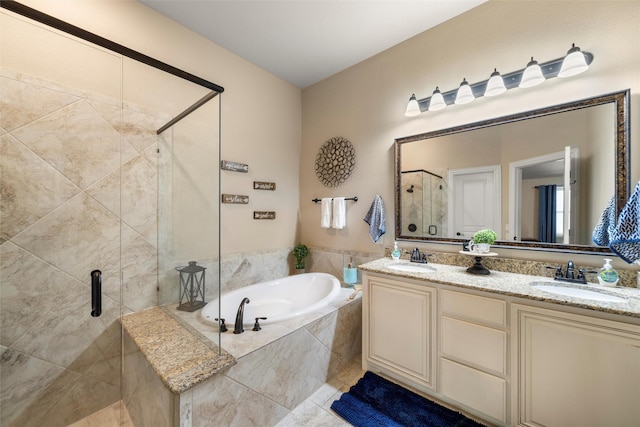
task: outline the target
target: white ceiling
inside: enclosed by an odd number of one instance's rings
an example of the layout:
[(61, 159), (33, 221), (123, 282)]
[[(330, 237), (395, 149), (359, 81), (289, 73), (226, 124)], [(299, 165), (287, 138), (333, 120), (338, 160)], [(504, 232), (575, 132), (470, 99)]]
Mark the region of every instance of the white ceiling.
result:
[(288, 0), (140, 0), (146, 5), (243, 58), (300, 88), (304, 88), (362, 61), (487, 1), (482, 0)]

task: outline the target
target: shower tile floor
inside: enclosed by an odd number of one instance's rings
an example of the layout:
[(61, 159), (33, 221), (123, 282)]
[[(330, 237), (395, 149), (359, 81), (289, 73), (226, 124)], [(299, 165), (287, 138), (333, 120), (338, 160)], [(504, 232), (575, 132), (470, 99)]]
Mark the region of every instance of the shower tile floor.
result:
[[(316, 426), (320, 427), (345, 427), (350, 425), (330, 409), (331, 404), (360, 379), (365, 374), (361, 367), (361, 360), (357, 357), (349, 365), (326, 383), (273, 427), (297, 427), (301, 426), (310, 427)], [(120, 408), (120, 401), (69, 426), (70, 427), (134, 427), (125, 407), (122, 413), (122, 424), (120, 424), (121, 413)], [(250, 426), (254, 427), (272, 427), (270, 426)]]
[(89, 416), (70, 425), (67, 427), (134, 427), (134, 425), (130, 418), (126, 408), (122, 406), (123, 410), (121, 414), (121, 401), (119, 401), (94, 413)]

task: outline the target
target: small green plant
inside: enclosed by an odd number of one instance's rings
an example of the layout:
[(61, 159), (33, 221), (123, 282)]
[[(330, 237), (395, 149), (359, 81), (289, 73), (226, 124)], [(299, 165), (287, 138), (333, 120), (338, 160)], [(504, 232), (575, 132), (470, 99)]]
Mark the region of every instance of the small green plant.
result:
[(496, 234), (493, 230), (489, 229), (483, 229), (478, 231), (473, 235), (473, 239), (474, 243), (478, 244), (482, 243), (493, 244), (497, 238)]
[(295, 269), (305, 269), (305, 258), (309, 255), (309, 251), (306, 245), (299, 243), (292, 249), (292, 255), (296, 258)]

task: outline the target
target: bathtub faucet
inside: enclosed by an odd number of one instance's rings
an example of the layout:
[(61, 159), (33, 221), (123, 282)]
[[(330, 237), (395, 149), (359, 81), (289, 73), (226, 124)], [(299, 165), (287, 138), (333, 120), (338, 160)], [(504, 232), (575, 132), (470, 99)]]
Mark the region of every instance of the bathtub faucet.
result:
[(249, 304), (250, 302), (249, 298), (244, 297), (238, 308), (236, 317), (235, 321), (235, 325), (233, 333), (235, 334), (239, 334), (244, 332), (243, 326), (243, 322), (244, 308), (245, 304)]

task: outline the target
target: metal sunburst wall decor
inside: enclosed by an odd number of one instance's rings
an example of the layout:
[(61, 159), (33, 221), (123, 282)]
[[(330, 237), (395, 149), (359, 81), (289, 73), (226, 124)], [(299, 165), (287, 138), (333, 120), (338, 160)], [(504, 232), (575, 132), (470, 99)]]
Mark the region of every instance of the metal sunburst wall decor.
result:
[(351, 143), (347, 139), (340, 137), (333, 137), (324, 143), (320, 148), (315, 161), (315, 171), (318, 178), (326, 187), (338, 187), (348, 179), (355, 167), (355, 150)]

